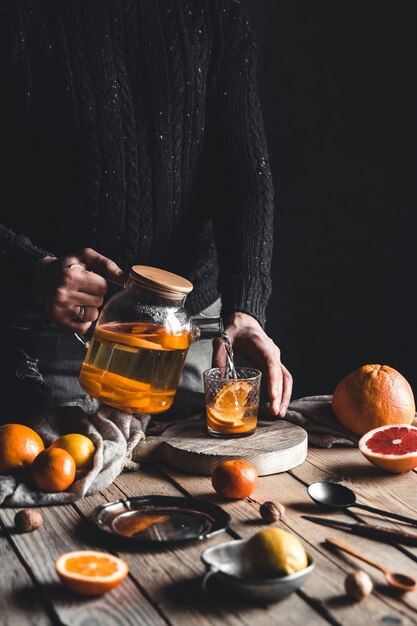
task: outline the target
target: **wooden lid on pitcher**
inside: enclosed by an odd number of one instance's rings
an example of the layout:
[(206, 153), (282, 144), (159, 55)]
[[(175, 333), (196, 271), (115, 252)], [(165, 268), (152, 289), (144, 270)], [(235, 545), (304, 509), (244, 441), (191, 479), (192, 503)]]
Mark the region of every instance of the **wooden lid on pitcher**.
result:
[(131, 269), (131, 276), (135, 282), (155, 290), (161, 290), (165, 292), (170, 292), (174, 294), (186, 295), (193, 290), (193, 284), (188, 280), (180, 276), (169, 271), (149, 266), (141, 265), (134, 265)]

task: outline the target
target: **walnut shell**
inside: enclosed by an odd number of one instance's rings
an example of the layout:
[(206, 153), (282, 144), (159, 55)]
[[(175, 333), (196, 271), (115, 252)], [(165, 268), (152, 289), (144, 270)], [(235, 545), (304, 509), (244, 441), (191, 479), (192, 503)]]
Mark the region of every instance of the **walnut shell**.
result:
[(261, 518), (268, 523), (272, 523), (280, 520), (284, 517), (285, 511), (285, 507), (279, 503), (275, 503), (271, 501), (262, 503), (259, 510)]
[(43, 522), (43, 518), (40, 512), (34, 509), (22, 509), (16, 513), (14, 520), (15, 525), (16, 529), (20, 532), (31, 532), (36, 529), (42, 526)]
[(356, 600), (361, 600), (372, 592), (373, 586), (372, 580), (367, 573), (361, 570), (356, 570), (346, 576), (345, 581), (345, 589), (347, 594), (351, 597)]

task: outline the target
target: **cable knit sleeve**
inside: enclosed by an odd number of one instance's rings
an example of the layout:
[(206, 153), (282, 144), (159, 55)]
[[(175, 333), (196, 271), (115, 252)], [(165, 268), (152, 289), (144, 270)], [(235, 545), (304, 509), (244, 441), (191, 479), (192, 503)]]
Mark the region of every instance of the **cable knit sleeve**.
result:
[(219, 289), (221, 294), (223, 315), (236, 311), (248, 312), (264, 326), (266, 306), (271, 292), (271, 280), (270, 271), (273, 241), (273, 187), (269, 168), (266, 142), (256, 80), (257, 53), (253, 37), (240, 2), (232, 0), (221, 4), (222, 25), (217, 43), (217, 61), (214, 55), (214, 77), (209, 107), (210, 140), (212, 155), (217, 166), (217, 197), (212, 199), (212, 211), (219, 263)]
[(31, 284), (31, 280), (34, 273), (35, 264), (50, 253), (34, 246), (30, 240), (25, 236), (20, 234), (18, 235), (11, 230), (0, 224), (0, 263), (1, 273), (3, 277), (2, 282), (8, 284), (11, 282), (29, 288)]

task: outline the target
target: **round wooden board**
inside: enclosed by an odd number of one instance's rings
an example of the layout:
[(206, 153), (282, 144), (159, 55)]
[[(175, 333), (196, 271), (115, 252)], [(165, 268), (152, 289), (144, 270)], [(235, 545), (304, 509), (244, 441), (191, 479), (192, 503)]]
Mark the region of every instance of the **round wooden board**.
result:
[(307, 432), (300, 427), (280, 419), (273, 422), (260, 422), (255, 433), (245, 438), (225, 439), (209, 436), (206, 429), (205, 419), (179, 422), (169, 427), (159, 436), (151, 436), (144, 442), (140, 442), (133, 451), (133, 460), (141, 462), (150, 462), (165, 463), (173, 467), (193, 474), (210, 476), (216, 466), (220, 461), (233, 458), (247, 460), (255, 466), (260, 476), (284, 472), (303, 463), (307, 455)]

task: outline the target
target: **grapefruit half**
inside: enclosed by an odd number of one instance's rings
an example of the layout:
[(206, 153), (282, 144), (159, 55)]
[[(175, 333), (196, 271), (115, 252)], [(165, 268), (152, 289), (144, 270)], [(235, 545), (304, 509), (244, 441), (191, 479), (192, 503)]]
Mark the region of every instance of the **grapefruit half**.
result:
[(387, 425), (376, 428), (363, 435), (358, 444), (360, 451), (371, 463), (392, 473), (402, 473), (414, 469), (417, 465), (417, 428), (407, 424), (397, 424), (395, 425)]

